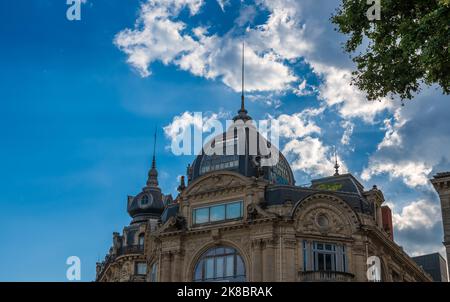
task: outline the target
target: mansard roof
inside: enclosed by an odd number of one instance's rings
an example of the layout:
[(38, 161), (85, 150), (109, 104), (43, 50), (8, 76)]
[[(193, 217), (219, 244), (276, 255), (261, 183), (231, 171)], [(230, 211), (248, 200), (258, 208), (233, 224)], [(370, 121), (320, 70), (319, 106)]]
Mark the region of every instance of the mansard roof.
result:
[(345, 174), (314, 180), (312, 181), (312, 185), (309, 187), (289, 186), (283, 185), (270, 185), (266, 188), (265, 199), (268, 206), (285, 204), (287, 202), (297, 203), (312, 195), (320, 193), (325, 193), (339, 197), (343, 200), (353, 209), (357, 212), (371, 215), (373, 212), (373, 208), (364, 196), (363, 194), (364, 190), (363, 186), (350, 174)]

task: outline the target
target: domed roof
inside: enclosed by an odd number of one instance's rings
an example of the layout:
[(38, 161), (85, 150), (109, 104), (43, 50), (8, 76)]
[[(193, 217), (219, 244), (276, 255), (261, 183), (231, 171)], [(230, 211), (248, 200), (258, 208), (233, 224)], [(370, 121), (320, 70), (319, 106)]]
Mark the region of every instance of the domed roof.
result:
[(281, 152), (277, 149), (269, 142), (257, 131), (255, 126), (245, 107), (244, 84), (245, 73), (244, 54), (244, 43), (242, 49), (242, 84), (241, 105), (237, 115), (233, 119), (234, 123), (230, 126), (226, 132), (217, 136), (205, 145), (202, 150), (202, 153), (198, 155), (191, 166), (188, 166), (188, 181), (190, 182), (205, 174), (223, 170), (235, 171), (247, 177), (261, 177), (274, 184), (294, 185), (295, 182), (293, 174), (289, 164)]
[[(206, 174), (221, 170), (234, 171), (248, 177), (261, 177), (267, 180), (271, 183), (277, 184), (294, 185), (295, 181), (289, 164), (281, 152), (277, 149), (260, 134), (251, 122), (247, 122), (252, 119), (240, 109), (239, 114), (235, 119), (235, 122), (227, 131), (208, 142), (203, 148), (202, 153), (197, 156), (190, 169), (189, 182), (199, 177)], [(243, 115), (248, 119), (243, 123), (237, 123)], [(264, 164), (272, 160), (273, 162), (269, 164)]]
[(134, 197), (130, 197), (128, 203), (127, 210), (129, 214), (133, 219), (132, 223), (143, 222), (150, 218), (159, 218), (162, 213), (164, 209), (164, 200), (165, 196), (162, 194), (158, 184), (158, 173), (156, 167), (155, 153), (154, 155), (153, 153), (152, 166), (148, 174), (148, 178), (147, 182), (146, 187), (144, 187), (141, 193)]

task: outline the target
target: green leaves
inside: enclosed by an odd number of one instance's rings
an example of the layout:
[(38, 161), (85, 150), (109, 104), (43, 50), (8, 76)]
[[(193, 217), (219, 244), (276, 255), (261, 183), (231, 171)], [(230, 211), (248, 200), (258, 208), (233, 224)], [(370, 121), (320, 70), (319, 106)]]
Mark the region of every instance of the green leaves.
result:
[[(422, 83), (429, 85), (438, 84), (442, 89), (443, 93), (450, 95), (450, 0), (410, 0), (406, 1), (386, 0), (381, 1), (381, 21), (371, 21), (367, 18), (366, 13), (370, 6), (363, 0), (343, 0), (341, 5), (331, 19), (341, 33), (348, 35), (348, 39), (344, 46), (344, 50), (350, 54), (358, 67), (353, 74), (353, 81), (361, 90), (366, 91), (369, 100), (374, 100), (389, 96), (398, 96), (403, 99), (412, 99), (419, 90)], [(367, 45), (363, 50), (362, 45)]]

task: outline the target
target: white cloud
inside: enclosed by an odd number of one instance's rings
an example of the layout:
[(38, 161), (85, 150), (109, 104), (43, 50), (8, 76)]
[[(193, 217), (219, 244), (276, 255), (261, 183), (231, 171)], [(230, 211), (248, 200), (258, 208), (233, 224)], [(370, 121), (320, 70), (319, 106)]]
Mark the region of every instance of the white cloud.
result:
[(178, 136), (187, 131), (193, 127), (201, 131), (203, 126), (203, 120), (201, 115), (196, 115), (190, 112), (185, 112), (179, 116), (175, 116), (170, 124), (164, 127), (164, 132), (171, 140), (175, 140)]
[(321, 133), (321, 128), (310, 118), (321, 113), (324, 109), (306, 109), (304, 111), (290, 115), (284, 114), (281, 115), (276, 118), (279, 124), (279, 136), (291, 139), (295, 139), (304, 137), (308, 135)]
[(433, 190), (428, 180), (434, 172), (447, 171), (450, 167), (450, 155), (448, 151), (450, 147), (450, 129), (449, 118), (450, 106), (448, 98), (431, 89), (424, 89), (421, 95), (395, 111), (394, 118), (385, 120), (385, 136), (374, 154), (370, 155), (368, 167), (363, 172), (362, 176), (369, 180), (371, 176), (386, 173), (392, 178), (399, 178), (407, 185), (412, 188), (419, 186), (425, 186), (428, 190)]
[(225, 12), (226, 5), (227, 7), (230, 4), (229, 1), (230, 0), (217, 0), (217, 2), (223, 12)]
[(440, 207), (435, 204), (425, 200), (420, 200), (411, 203), (404, 207), (402, 209), (401, 213), (393, 213), (393, 222), (395, 226), (398, 230), (411, 229), (415, 229), (419, 230), (432, 228), (436, 224), (441, 222), (441, 216)]
[(362, 179), (366, 181), (370, 180), (374, 175), (378, 175), (383, 173), (387, 173), (392, 178), (401, 178), (405, 184), (412, 188), (419, 186), (429, 186), (428, 177), (431, 171), (432, 171), (432, 167), (423, 162), (411, 161), (407, 161), (393, 162), (386, 159), (383, 161), (377, 161), (371, 160), (369, 163), (369, 167), (364, 169), (361, 175)]
[(340, 125), (344, 128), (344, 132), (341, 139), (341, 144), (344, 145), (349, 145), (350, 143), (351, 135), (353, 134), (354, 128), (355, 125), (352, 122), (348, 121), (343, 121)]
[[(127, 62), (131, 65), (144, 77), (151, 75), (150, 66), (152, 62), (160, 61), (167, 65), (172, 64), (195, 75), (204, 77), (208, 79), (221, 79), (223, 83), (237, 91), (241, 89), (241, 78), (240, 65), (241, 43), (242, 39), (231, 34), (220, 36), (213, 34), (209, 35), (205, 28), (196, 28), (189, 32), (186, 23), (176, 19), (182, 8), (187, 7), (192, 15), (198, 14), (204, 2), (200, 0), (167, 1), (157, 0), (149, 0), (141, 6), (140, 16), (134, 29), (125, 29), (117, 34), (114, 41), (115, 45), (128, 55)], [(262, 52), (256, 40), (248, 39), (246, 49), (246, 91), (281, 91), (287, 89), (290, 83), (296, 81), (297, 77), (293, 73), (288, 66), (283, 63), (285, 55), (265, 49)], [(273, 14), (274, 22), (281, 26), (294, 26), (291, 21), (277, 14)], [(261, 34), (260, 39), (273, 35), (270, 29), (261, 27), (253, 30), (253, 35)]]
[[(286, 144), (282, 152), (289, 157), (292, 157), (291, 168), (295, 171), (302, 171), (313, 176), (330, 176), (334, 174), (334, 163), (333, 159), (332, 148), (326, 146), (317, 138), (308, 136), (301, 139), (294, 139)], [(344, 162), (339, 157), (338, 160), (341, 166), (341, 171), (345, 172), (347, 169)]]
[(378, 146), (378, 150), (389, 147), (401, 147), (402, 143), (402, 139), (398, 132), (398, 130), (402, 127), (405, 122), (406, 121), (398, 122), (400, 121), (395, 122), (394, 123), (392, 119), (385, 119), (384, 122), (385, 127), (384, 128), (385, 132), (385, 136), (382, 141)]
[(319, 88), (319, 97), (324, 100), (329, 107), (336, 106), (340, 115), (345, 119), (360, 118), (368, 123), (373, 123), (376, 116), (381, 113), (393, 108), (392, 102), (384, 99), (380, 102), (368, 101), (364, 93), (353, 85), (351, 85), (351, 70), (339, 68), (332, 66), (326, 66), (316, 62), (310, 62), (318, 74), (323, 76), (323, 82)]

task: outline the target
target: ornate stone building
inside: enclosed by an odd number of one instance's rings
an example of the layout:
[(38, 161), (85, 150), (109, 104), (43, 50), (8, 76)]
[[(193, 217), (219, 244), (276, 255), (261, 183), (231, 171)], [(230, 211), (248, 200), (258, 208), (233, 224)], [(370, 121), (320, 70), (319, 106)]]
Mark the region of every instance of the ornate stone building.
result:
[(446, 249), (448, 270), (450, 276), (450, 172), (445, 172), (443, 173), (437, 173), (431, 181), (433, 185), (439, 196), (441, 203), (442, 219), (443, 223), (444, 239), (443, 243)]
[[(262, 167), (260, 153), (252, 157), (248, 151), (249, 146), (245, 143), (245, 153), (241, 155), (208, 155), (203, 151), (187, 169), (187, 186), (182, 176), (178, 196), (173, 200), (170, 195), (164, 195), (158, 185), (155, 157), (148, 175), (147, 184), (139, 194), (128, 197), (128, 212), (132, 218), (130, 225), (125, 227), (122, 234), (113, 233), (113, 245), (104, 261), (97, 264), (97, 281), (333, 281), (367, 281), (368, 259), (372, 255), (380, 258), (381, 281), (432, 281), (430, 277), (393, 241), (392, 223), (389, 209), (383, 206), (384, 200), (383, 193), (375, 186), (367, 191), (352, 174), (339, 175), (337, 162), (335, 176), (313, 180), (311, 186), (296, 186), (289, 163), (279, 151), (279, 160), (277, 165)], [(236, 129), (232, 128), (208, 145), (238, 148)], [(250, 121), (242, 99), (242, 104), (235, 121)], [(270, 146), (259, 133), (258, 138)]]

